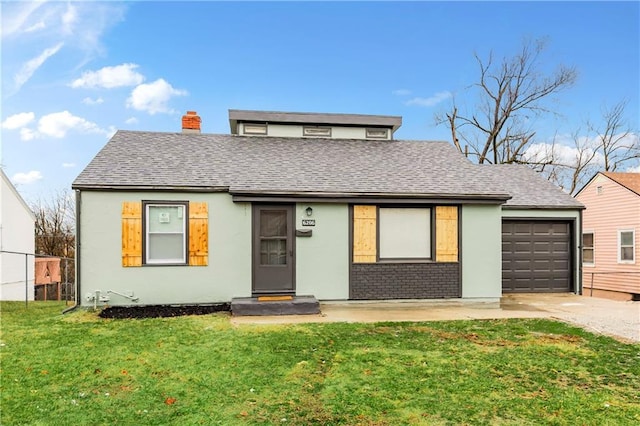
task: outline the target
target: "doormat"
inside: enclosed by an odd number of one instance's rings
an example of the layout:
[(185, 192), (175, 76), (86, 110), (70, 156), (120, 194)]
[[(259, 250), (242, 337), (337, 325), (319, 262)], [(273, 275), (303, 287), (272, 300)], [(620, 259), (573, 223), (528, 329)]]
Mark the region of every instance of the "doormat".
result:
[(259, 302), (268, 301), (288, 301), (293, 300), (293, 297), (288, 295), (283, 295), (281, 296), (259, 296), (258, 299)]

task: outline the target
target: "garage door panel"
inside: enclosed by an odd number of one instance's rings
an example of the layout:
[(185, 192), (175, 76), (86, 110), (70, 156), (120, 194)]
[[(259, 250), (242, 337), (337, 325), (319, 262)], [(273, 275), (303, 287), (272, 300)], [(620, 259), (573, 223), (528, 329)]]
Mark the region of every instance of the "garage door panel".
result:
[(502, 225), (503, 242), (502, 246), (503, 288), (503, 292), (565, 292), (570, 291), (571, 284), (570, 261), (570, 226), (569, 222), (551, 221), (511, 221), (505, 220)]

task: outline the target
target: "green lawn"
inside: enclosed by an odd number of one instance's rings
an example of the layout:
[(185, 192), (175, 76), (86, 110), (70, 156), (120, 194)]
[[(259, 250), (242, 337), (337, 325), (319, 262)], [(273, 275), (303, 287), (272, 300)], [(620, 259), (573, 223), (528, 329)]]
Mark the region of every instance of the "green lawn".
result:
[(104, 320), (92, 312), (78, 311), (62, 316), (63, 302), (33, 302), (26, 310), (23, 303), (1, 302), (1, 425), (76, 425), (317, 424), (380, 425), (415, 424), (514, 424), (619, 425), (640, 423), (640, 345), (626, 344), (557, 322), (542, 320), (457, 321), (416, 323), (267, 325), (233, 326), (226, 314), (138, 320)]

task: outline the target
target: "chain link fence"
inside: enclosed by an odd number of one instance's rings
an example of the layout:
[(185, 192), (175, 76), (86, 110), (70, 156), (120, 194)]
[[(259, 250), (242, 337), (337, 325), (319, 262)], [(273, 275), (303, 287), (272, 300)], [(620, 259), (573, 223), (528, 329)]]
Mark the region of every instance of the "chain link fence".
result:
[[(50, 300), (65, 301), (67, 306), (75, 301), (75, 259), (66, 257), (12, 251), (0, 250), (3, 271), (1, 275), (0, 290), (0, 299), (5, 300), (24, 300), (26, 306), (30, 300)], [(50, 274), (47, 269), (48, 278), (45, 282), (39, 283), (36, 274), (36, 259), (46, 259), (59, 260), (59, 275), (57, 266), (54, 274)]]

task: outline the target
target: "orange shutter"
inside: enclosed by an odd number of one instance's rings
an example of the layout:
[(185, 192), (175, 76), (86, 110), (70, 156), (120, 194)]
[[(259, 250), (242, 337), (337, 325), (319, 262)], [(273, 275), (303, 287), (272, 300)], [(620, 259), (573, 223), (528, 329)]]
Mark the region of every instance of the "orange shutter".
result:
[(458, 262), (458, 206), (436, 206), (436, 262)]
[(142, 266), (142, 209), (141, 202), (123, 202), (122, 207), (122, 263), (123, 267)]
[(208, 207), (206, 202), (189, 202), (189, 265), (194, 266), (208, 266)]
[(353, 207), (353, 263), (376, 263), (377, 247), (376, 227), (377, 211), (376, 206), (371, 206), (357, 205)]

